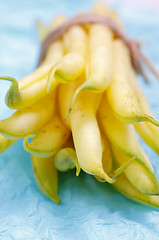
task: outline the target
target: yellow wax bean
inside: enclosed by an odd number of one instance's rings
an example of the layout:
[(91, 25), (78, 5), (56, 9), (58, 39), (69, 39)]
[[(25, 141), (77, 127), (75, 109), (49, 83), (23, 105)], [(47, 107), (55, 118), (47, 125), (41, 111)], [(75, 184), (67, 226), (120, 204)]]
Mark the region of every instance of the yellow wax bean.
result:
[[(121, 163), (123, 164), (120, 165), (116, 163), (118, 162), (114, 159), (114, 155), (112, 151), (112, 147), (103, 132), (102, 133), (103, 147), (103, 151), (102, 162), (104, 171), (108, 174), (108, 176), (114, 179), (125, 171), (132, 163), (135, 159), (135, 157), (129, 158), (128, 157), (127, 161)], [(106, 180), (98, 176), (95, 176), (99, 181), (103, 182), (107, 181)]]
[(115, 40), (114, 43), (114, 75), (110, 85), (107, 90), (107, 94), (108, 100), (115, 114), (124, 122), (132, 124), (143, 121), (147, 121), (159, 127), (159, 123), (151, 116), (146, 113), (142, 112), (132, 88), (129, 82), (130, 81), (129, 79), (131, 75), (130, 70), (130, 55), (127, 48), (121, 40)]
[(67, 53), (58, 63), (53, 66), (49, 73), (47, 89), (49, 91), (52, 81), (58, 81), (63, 83), (74, 80), (81, 75), (84, 71), (86, 63), (87, 45), (87, 35), (83, 28), (79, 26), (74, 26), (68, 31), (70, 42), (70, 46), (68, 43), (68, 46), (69, 50), (66, 49)]
[(54, 202), (58, 205), (61, 201), (57, 194), (58, 182), (58, 178), (57, 171), (54, 165), (54, 157), (46, 158), (42, 158), (32, 155), (32, 163), (34, 174), (35, 179), (38, 185), (40, 190), (49, 198)]
[[(32, 73), (22, 78), (18, 83), (16, 79), (8, 77), (0, 77), (0, 79), (4, 79), (8, 80), (12, 82), (12, 84), (6, 95), (5, 101), (7, 106), (13, 109), (20, 109), (29, 106), (42, 98), (47, 95), (47, 89), (46, 89), (48, 74), (50, 70), (50, 69), (63, 55), (63, 48), (62, 43), (59, 39), (51, 44), (46, 53), (45, 58), (41, 66), (40, 66)], [(55, 28), (60, 25), (64, 21), (64, 17), (58, 17), (55, 21), (54, 28)], [(58, 84), (54, 82), (51, 86), (51, 87), (50, 91), (54, 89), (57, 85)]]
[[(128, 179), (131, 183), (133, 185), (139, 190), (144, 193), (146, 193), (145, 189), (150, 188), (152, 187), (152, 183), (150, 182), (148, 177), (147, 176), (147, 172), (141, 165), (141, 164), (136, 161), (134, 161), (124, 172)], [(129, 160), (129, 157), (124, 154), (118, 150), (114, 147), (112, 145), (113, 152), (115, 155), (115, 157), (119, 164), (122, 165)]]
[(15, 141), (13, 140), (11, 140), (7, 138), (2, 135), (0, 135), (0, 153), (4, 152), (4, 151), (12, 145)]
[(12, 140), (16, 140), (24, 137), (30, 134), (35, 133), (48, 122), (51, 118), (53, 114), (53, 112), (55, 108), (55, 96), (50, 96), (50, 95), (31, 106), (17, 111), (12, 115), (8, 118), (0, 121), (0, 133), (6, 137)]
[[(115, 181), (109, 177), (105, 172), (103, 168), (102, 159), (102, 154), (103, 150), (102, 145), (100, 133), (96, 117), (96, 112), (100, 103), (101, 95), (85, 91), (80, 93), (75, 104), (72, 112), (66, 122), (70, 128), (72, 132), (73, 139), (78, 160), (80, 166), (84, 171), (93, 175), (96, 175), (103, 178), (110, 183)], [(77, 80), (66, 85), (61, 85), (59, 91), (59, 100), (60, 110), (63, 120), (69, 106), (69, 102), (72, 97), (74, 91), (78, 84), (79, 84)]]
[(127, 197), (135, 201), (148, 205), (155, 207), (159, 207), (159, 196), (150, 196), (142, 193), (132, 185), (125, 175), (124, 173), (119, 176), (118, 177), (116, 181), (112, 186), (113, 187), (118, 191)]
[(110, 31), (108, 27), (98, 24), (94, 24), (90, 26), (89, 39), (89, 45), (88, 68), (86, 68), (86, 74), (87, 78), (85, 82), (76, 90), (73, 97), (71, 101), (71, 104), (69, 108), (69, 112), (70, 112), (77, 97), (81, 90), (90, 90), (90, 91), (99, 93), (105, 91), (109, 85), (112, 79), (113, 75), (113, 38), (111, 30)]
[[(54, 41), (49, 45), (47, 50), (45, 54), (45, 57), (42, 63), (40, 64), (42, 65), (49, 64), (47, 63), (52, 63), (53, 66), (57, 60), (58, 62), (60, 58), (59, 57), (59, 53), (61, 53), (60, 57), (62, 57), (64, 53), (64, 51), (61, 40), (60, 39), (55, 41)], [(59, 15), (59, 16), (55, 18), (51, 24), (50, 24), (48, 33), (55, 30), (58, 27), (63, 24), (66, 20), (65, 16), (61, 15)], [(50, 69), (52, 67), (51, 65)], [(57, 53), (57, 58), (56, 56)]]
[[(159, 128), (155, 126), (148, 122), (142, 122), (134, 125), (136, 129), (145, 142), (155, 151), (159, 154)], [(154, 117), (152, 111), (146, 98), (144, 95), (143, 91), (142, 91), (137, 82), (136, 75), (133, 69), (131, 67), (131, 74), (132, 72), (131, 78), (131, 82), (133, 90), (142, 111), (145, 112)]]
[(63, 148), (59, 150), (55, 156), (54, 162), (57, 169), (60, 171), (64, 172), (75, 168), (76, 166), (76, 176), (78, 176), (80, 172), (80, 168), (77, 157), (75, 150), (73, 148), (67, 147), (68, 148)]
[(40, 39), (40, 42), (43, 42), (46, 38), (48, 35), (48, 28), (43, 22), (39, 21), (38, 20), (36, 24)]
[(101, 2), (98, 2), (94, 4), (92, 8), (92, 11), (93, 13), (105, 15), (114, 21), (114, 23), (118, 25), (121, 28), (123, 28), (123, 25), (118, 16), (117, 12), (110, 9), (105, 3)]
[(66, 141), (69, 136), (70, 132), (69, 130), (64, 124), (58, 115), (59, 114), (54, 114), (56, 115), (53, 115), (51, 120), (42, 128), (41, 128), (39, 132), (37, 132), (36, 136), (34, 136), (30, 144), (27, 140), (33, 136), (28, 136), (24, 138), (23, 145), (25, 150), (37, 156), (47, 158), (45, 157), (49, 157), (53, 155), (64, 145)]
[(103, 146), (103, 155), (102, 160), (104, 171), (109, 175), (112, 171), (113, 165), (111, 151), (110, 147), (110, 143), (109, 143), (107, 138), (106, 137), (103, 132), (101, 134)]
[(142, 184), (139, 185), (139, 184), (135, 175), (133, 180), (132, 183), (136, 187), (138, 187), (138, 190), (146, 194), (152, 195), (155, 194), (159, 194), (159, 182), (147, 157), (143, 151), (138, 140), (134, 126), (129, 124), (125, 124), (122, 122), (114, 115), (112, 110), (104, 94), (104, 97), (101, 102), (102, 103), (99, 110), (99, 119), (106, 135), (111, 143), (120, 151), (122, 152), (130, 158), (134, 157), (135, 155), (136, 160), (140, 166), (143, 170), (143, 174), (145, 178), (147, 181), (144, 180)]

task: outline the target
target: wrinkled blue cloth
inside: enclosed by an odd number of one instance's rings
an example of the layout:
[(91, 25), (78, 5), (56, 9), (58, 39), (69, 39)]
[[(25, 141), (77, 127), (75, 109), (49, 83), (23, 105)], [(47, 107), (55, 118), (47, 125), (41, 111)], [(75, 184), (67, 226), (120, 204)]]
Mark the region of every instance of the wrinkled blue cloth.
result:
[[(120, 194), (112, 188), (108, 184), (99, 182), (87, 174), (81, 173), (79, 178), (75, 176), (75, 171), (59, 174), (59, 195), (62, 200), (61, 205), (55, 205), (41, 193), (36, 184), (34, 178), (29, 154), (24, 151), (22, 145), (22, 141), (18, 141), (13, 146), (0, 156), (0, 240), (72, 240), (103, 240), (107, 239), (116, 240), (154, 240), (159, 239), (159, 210), (133, 202)], [(9, 0), (4, 0), (0, 4), (0, 75), (6, 75), (13, 76), (18, 79), (28, 74), (35, 68), (37, 61), (40, 47), (37, 36), (36, 23), (39, 19), (47, 23), (55, 16), (62, 13), (69, 17), (73, 15), (79, 11), (88, 10), (94, 1), (90, 0), (70, 1), (72, 0), (41, 0), (35, 1), (31, 0), (23, 1), (17, 0), (13, 1)], [(159, 69), (159, 32), (158, 28), (159, 24), (159, 13), (155, 10), (139, 8), (126, 4), (120, 4), (118, 0), (114, 7), (118, 10), (121, 17), (125, 23), (127, 32), (131, 37), (139, 39), (143, 42), (143, 50), (151, 59), (157, 69)], [(151, 74), (149, 74), (153, 84), (148, 86), (140, 78), (140, 83), (144, 91), (157, 118), (159, 119), (159, 84)], [(4, 97), (11, 83), (0, 81), (0, 119), (6, 118), (14, 111), (7, 108), (4, 104)], [(141, 141), (142, 146), (148, 155), (151, 161), (156, 173), (159, 179), (159, 157), (146, 144)]]

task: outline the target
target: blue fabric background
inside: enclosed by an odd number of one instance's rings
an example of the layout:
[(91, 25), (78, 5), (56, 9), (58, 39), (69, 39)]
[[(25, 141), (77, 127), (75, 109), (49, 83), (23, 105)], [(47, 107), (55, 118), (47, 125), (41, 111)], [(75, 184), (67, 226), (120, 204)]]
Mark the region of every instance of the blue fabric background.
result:
[[(76, 177), (74, 170), (63, 174), (59, 174), (59, 195), (62, 200), (61, 205), (56, 205), (46, 198), (39, 190), (34, 180), (32, 168), (29, 154), (24, 151), (22, 147), (22, 141), (19, 141), (0, 156), (0, 240), (62, 240), (101, 240), (105, 239), (118, 240), (142, 240), (159, 239), (159, 210), (136, 203), (128, 199), (121, 195), (105, 183), (100, 183), (90, 176), (81, 172), (80, 177)], [(13, 76), (18, 79), (28, 74), (35, 68), (40, 47), (38, 40), (35, 21), (40, 19), (47, 23), (54, 17), (61, 13), (65, 13), (69, 17), (81, 10), (85, 10), (89, 9), (94, 1), (90, 0), (70, 1), (72, 0), (33, 0), (21, 1), (1, 0), (0, 6), (0, 75), (8, 75)], [(159, 32), (158, 28), (159, 24), (159, 13), (155, 10), (139, 8), (126, 4), (120, 4), (119, 1), (112, 5), (118, 10), (121, 17), (124, 20), (128, 34), (133, 37), (143, 41), (143, 51), (151, 58), (157, 69), (159, 69)], [(148, 99), (157, 118), (159, 119), (159, 85), (150, 73), (153, 84), (149, 87), (140, 78), (140, 83)], [(4, 96), (10, 84), (1, 80), (0, 85), (0, 119), (7, 117), (14, 111), (8, 109), (4, 104)], [(148, 155), (154, 167), (156, 173), (159, 179), (159, 157), (145, 144), (141, 141), (142, 146)]]

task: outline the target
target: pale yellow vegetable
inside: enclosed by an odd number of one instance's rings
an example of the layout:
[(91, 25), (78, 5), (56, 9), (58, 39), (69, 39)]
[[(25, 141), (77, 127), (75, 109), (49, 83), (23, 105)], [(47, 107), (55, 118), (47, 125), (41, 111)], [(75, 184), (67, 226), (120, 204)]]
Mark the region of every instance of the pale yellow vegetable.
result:
[[(152, 184), (148, 177), (147, 171), (143, 167), (139, 162), (135, 161), (134, 162), (130, 164), (131, 165), (127, 167), (124, 172), (126, 176), (132, 185), (136, 187), (141, 192), (146, 193), (146, 189), (150, 189), (152, 188)], [(122, 165), (127, 162), (129, 161), (129, 157), (124, 154), (116, 148), (112, 146), (113, 152), (114, 154), (116, 159), (120, 165)], [(145, 157), (146, 159), (146, 156)]]
[(116, 11), (114, 11), (107, 6), (105, 2), (96, 2), (93, 6), (91, 11), (94, 13), (99, 14), (105, 15), (114, 21), (115, 25), (116, 23), (118, 27), (122, 29), (123, 27), (123, 25)]
[(107, 27), (103, 25), (99, 24), (94, 24), (90, 26), (89, 37), (89, 46), (88, 65), (86, 76), (87, 76), (86, 80), (75, 92), (71, 101), (71, 106), (70, 104), (69, 112), (70, 112), (77, 97), (81, 90), (90, 90), (90, 91), (99, 93), (105, 91), (109, 85), (112, 79), (113, 75), (113, 36), (111, 30)]
[(48, 79), (47, 89), (49, 92), (52, 82), (56, 81), (64, 83), (67, 82), (74, 80), (81, 75), (84, 71), (86, 63), (87, 45), (87, 35), (83, 28), (79, 26), (73, 26), (69, 31), (70, 44), (68, 47), (70, 48), (68, 53), (60, 59), (60, 61), (51, 68)]
[(57, 194), (58, 182), (58, 178), (57, 171), (54, 165), (54, 157), (46, 158), (42, 158), (32, 155), (32, 163), (34, 174), (35, 179), (40, 190), (49, 198), (58, 205), (61, 201)]
[[(125, 171), (132, 163), (135, 159), (135, 157), (128, 159), (126, 159), (128, 160), (124, 162), (123, 161), (121, 165), (117, 164), (117, 162), (114, 158), (114, 153), (113, 155), (112, 147), (104, 134), (102, 132), (103, 147), (103, 151), (102, 162), (104, 171), (108, 174), (108, 176), (114, 179)], [(106, 180), (98, 176), (95, 176), (99, 181), (103, 182), (107, 181)]]
[[(90, 92), (81, 92), (78, 97), (73, 108), (72, 112), (66, 122), (70, 128), (72, 132), (73, 139), (78, 160), (80, 167), (86, 172), (95, 175), (99, 176), (105, 179), (106, 181), (113, 182), (113, 179), (109, 178), (107, 174), (104, 171), (102, 163), (102, 151), (103, 153), (101, 138), (99, 129), (98, 124), (96, 118), (96, 112), (98, 108), (100, 102), (101, 96)], [(60, 111), (63, 118), (64, 119), (68, 108), (70, 99), (71, 99), (75, 89), (78, 85), (77, 84), (77, 80), (66, 85), (61, 85), (59, 92), (59, 99)]]
[(130, 70), (130, 55), (128, 50), (124, 44), (121, 40), (115, 40), (114, 43), (114, 75), (110, 85), (107, 90), (107, 94), (108, 100), (115, 114), (122, 120), (127, 123), (131, 123), (132, 124), (143, 121), (147, 121), (159, 127), (159, 123), (151, 116), (146, 113), (142, 112), (135, 95), (133, 91), (129, 82), (129, 79), (131, 75)]
[[(140, 166), (140, 171), (142, 167), (143, 174), (146, 176), (143, 179), (142, 184), (138, 185), (138, 182), (136, 176), (131, 175), (132, 179), (132, 184), (136, 187), (142, 192), (146, 194), (159, 194), (159, 182), (147, 157), (143, 151), (138, 140), (136, 132), (134, 126), (129, 124), (125, 124), (121, 121), (114, 115), (112, 110), (107, 100), (105, 94), (104, 97), (101, 102), (102, 103), (99, 110), (99, 120), (109, 140), (118, 150), (122, 152), (130, 158), (134, 157), (135, 155), (136, 160)], [(139, 175), (138, 178), (140, 177)]]
[[(47, 85), (48, 74), (50, 70), (51, 67), (59, 60), (60, 60), (63, 55), (63, 48), (61, 40), (57, 40), (52, 43), (49, 47), (47, 52), (46, 53), (45, 58), (42, 64), (32, 73), (26, 76), (18, 81), (18, 83), (16, 79), (8, 77), (0, 77), (0, 79), (4, 79), (8, 80), (12, 82), (12, 84), (10, 88), (7, 93), (5, 100), (7, 106), (13, 109), (21, 109), (23, 108), (31, 105), (47, 95), (46, 85)], [(53, 26), (51, 27), (55, 28), (64, 22), (64, 17), (59, 16), (55, 21)], [(55, 81), (51, 86), (50, 91), (51, 91), (58, 85)]]
[[(136, 129), (145, 142), (155, 151), (159, 154), (159, 128), (155, 126), (148, 122), (142, 122), (134, 125)], [(139, 86), (139, 85), (137, 82), (136, 74), (135, 73), (133, 69), (131, 67), (131, 83), (134, 93), (141, 108), (143, 112), (147, 112), (150, 115), (154, 117), (154, 116), (147, 100), (143, 92)]]
[(110, 144), (107, 138), (103, 132), (101, 133), (102, 143), (103, 151), (102, 158), (102, 162), (104, 171), (109, 175), (112, 171), (113, 167), (112, 155), (111, 153)]
[(150, 196), (142, 193), (138, 190), (131, 184), (127, 178), (124, 173), (119, 176), (118, 177), (116, 181), (112, 186), (118, 191), (127, 197), (135, 201), (148, 205), (156, 207), (159, 207), (159, 196)]
[(0, 153), (4, 152), (4, 151), (12, 145), (15, 141), (13, 140), (11, 140), (1, 135), (0, 136)]
[(30, 134), (35, 133), (48, 122), (51, 118), (52, 117), (55, 106), (55, 96), (50, 96), (50, 95), (31, 106), (17, 111), (12, 115), (8, 118), (0, 121), (0, 133), (6, 137), (10, 139), (15, 140), (22, 138)]
[(48, 28), (43, 22), (39, 21), (38, 20), (36, 24), (40, 39), (41, 42), (45, 41), (44, 40), (44, 38), (45, 40), (48, 34)]
[[(58, 115), (59, 114), (54, 114), (49, 122), (43, 127), (40, 130), (35, 136), (29, 136), (25, 137), (23, 142), (23, 146), (26, 151), (31, 153), (37, 156), (47, 158), (45, 157), (49, 157), (55, 154), (64, 144), (69, 136), (70, 132), (69, 130), (64, 124)], [(28, 138), (29, 139), (32, 138), (32, 142), (28, 142)]]
[(54, 162), (57, 169), (60, 171), (64, 172), (75, 168), (76, 166), (76, 176), (78, 176), (80, 172), (80, 168), (77, 157), (75, 150), (73, 148), (65, 147), (67, 148), (63, 148), (59, 150), (55, 156)]

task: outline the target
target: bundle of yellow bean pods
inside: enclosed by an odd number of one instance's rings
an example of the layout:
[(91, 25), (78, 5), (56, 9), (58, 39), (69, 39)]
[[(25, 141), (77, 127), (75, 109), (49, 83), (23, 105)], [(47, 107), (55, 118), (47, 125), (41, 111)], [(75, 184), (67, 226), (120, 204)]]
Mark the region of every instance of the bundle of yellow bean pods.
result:
[[(47, 47), (36, 70), (32, 73), (18, 81), (11, 77), (0, 77), (4, 79), (11, 81), (11, 86), (6, 95), (6, 106), (17, 110), (13, 115), (6, 119), (0, 121), (0, 152), (4, 151), (18, 139), (24, 138), (23, 143), (24, 149), (31, 154), (35, 178), (42, 192), (56, 203), (61, 203), (57, 193), (58, 180), (57, 171), (65, 171), (75, 168), (77, 177), (81, 170), (96, 177), (100, 181), (109, 183), (120, 192), (133, 200), (159, 207), (159, 182), (148, 158), (140, 145), (138, 138), (138, 134), (159, 154), (159, 123), (154, 117), (144, 95), (137, 82), (135, 67), (139, 71), (139, 59), (135, 57), (135, 52), (143, 58), (142, 54), (133, 48), (135, 41), (130, 43), (120, 32), (124, 32), (122, 24), (116, 13), (102, 3), (98, 3), (93, 6), (90, 16), (94, 16), (93, 20), (84, 21), (81, 14), (70, 23), (63, 16), (59, 16), (47, 27), (40, 23), (38, 24), (43, 42), (47, 43)], [(47, 37), (56, 35), (53, 40)], [(103, 17), (97, 22), (99, 15)], [(103, 23), (106, 16), (107, 24)]]

